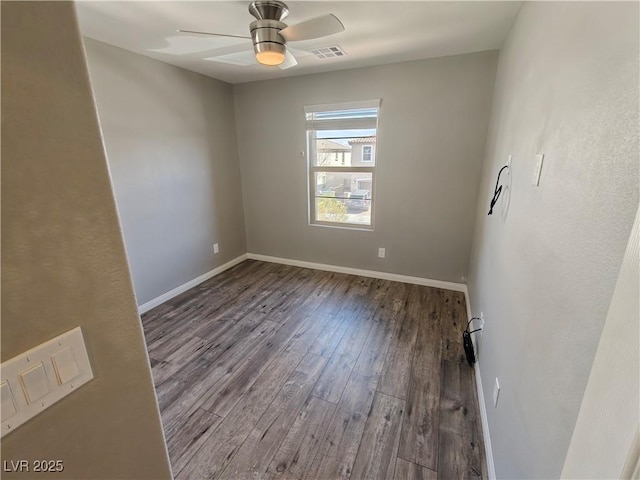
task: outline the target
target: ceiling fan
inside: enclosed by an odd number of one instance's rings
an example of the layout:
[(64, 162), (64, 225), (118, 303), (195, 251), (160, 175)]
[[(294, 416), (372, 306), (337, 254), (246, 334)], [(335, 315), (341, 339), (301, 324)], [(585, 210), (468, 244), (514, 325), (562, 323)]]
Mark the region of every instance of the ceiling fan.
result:
[(344, 31), (344, 27), (340, 20), (332, 14), (323, 15), (289, 26), (281, 21), (290, 13), (288, 7), (284, 2), (277, 0), (255, 0), (249, 6), (249, 12), (257, 19), (250, 24), (250, 37), (237, 35), (213, 33), (179, 29), (178, 32), (185, 33), (241, 38), (252, 40), (256, 59), (261, 65), (278, 66), (283, 70), (297, 65), (296, 59), (286, 46), (287, 42), (299, 41), (319, 38)]

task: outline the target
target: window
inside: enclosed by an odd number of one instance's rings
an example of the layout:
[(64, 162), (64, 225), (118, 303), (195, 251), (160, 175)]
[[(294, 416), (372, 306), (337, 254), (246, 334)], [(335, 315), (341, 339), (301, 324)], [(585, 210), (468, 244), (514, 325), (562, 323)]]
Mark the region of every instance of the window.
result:
[(373, 160), (373, 149), (372, 145), (363, 145), (362, 150), (362, 162), (372, 162)]
[(309, 213), (310, 224), (369, 229), (373, 228), (373, 216), (375, 200), (375, 148), (377, 136), (377, 123), (379, 107), (379, 100), (340, 104), (309, 106), (305, 107), (308, 148), (308, 165)]

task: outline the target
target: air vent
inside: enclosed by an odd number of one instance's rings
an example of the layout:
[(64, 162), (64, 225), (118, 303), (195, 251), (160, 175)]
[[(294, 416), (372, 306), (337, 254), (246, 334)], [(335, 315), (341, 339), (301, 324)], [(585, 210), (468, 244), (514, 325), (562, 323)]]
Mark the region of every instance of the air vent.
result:
[(336, 45), (332, 46), (315, 49), (310, 51), (317, 57), (323, 59), (327, 58), (340, 57), (347, 55), (339, 46)]

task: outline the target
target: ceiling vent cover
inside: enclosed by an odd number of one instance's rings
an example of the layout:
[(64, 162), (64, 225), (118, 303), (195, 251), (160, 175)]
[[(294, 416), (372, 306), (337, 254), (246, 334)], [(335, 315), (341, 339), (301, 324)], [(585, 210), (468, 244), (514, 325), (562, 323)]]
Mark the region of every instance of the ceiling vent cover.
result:
[(323, 59), (327, 58), (340, 57), (347, 55), (339, 46), (335, 45), (333, 46), (326, 47), (310, 50), (316, 57)]

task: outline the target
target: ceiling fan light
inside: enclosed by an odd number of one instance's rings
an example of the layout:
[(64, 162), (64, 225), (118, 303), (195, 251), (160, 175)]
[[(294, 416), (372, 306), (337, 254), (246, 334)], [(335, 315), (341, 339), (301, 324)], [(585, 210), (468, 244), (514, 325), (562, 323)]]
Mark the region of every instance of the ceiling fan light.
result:
[(285, 59), (285, 54), (280, 52), (274, 51), (264, 51), (256, 53), (256, 59), (259, 63), (264, 65), (275, 66), (279, 65), (283, 63)]
[(281, 64), (284, 62), (286, 53), (286, 47), (282, 44), (269, 41), (262, 41), (254, 44), (256, 59), (260, 64), (272, 66), (276, 66)]

